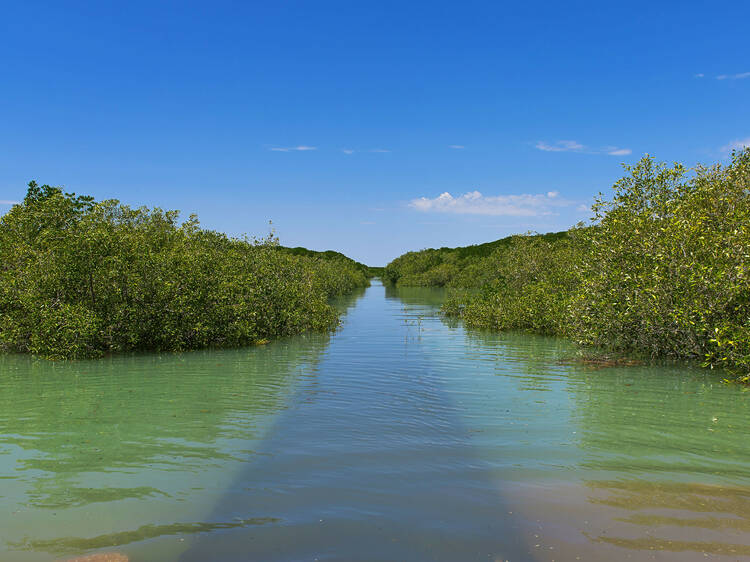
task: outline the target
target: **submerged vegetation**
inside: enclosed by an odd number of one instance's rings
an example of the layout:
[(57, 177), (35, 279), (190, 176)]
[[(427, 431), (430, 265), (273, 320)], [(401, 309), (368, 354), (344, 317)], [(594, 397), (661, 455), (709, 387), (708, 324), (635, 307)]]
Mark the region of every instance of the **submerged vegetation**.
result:
[(616, 183), (611, 200), (600, 195), (592, 209), (595, 215), (590, 225), (578, 225), (566, 233), (514, 236), (483, 246), (410, 252), (387, 265), (384, 278), (401, 286), (418, 285), (446, 286), (455, 288), (444, 307), (445, 314), (463, 317), (468, 326), (521, 330), (569, 337), (588, 348), (666, 358), (702, 360), (706, 366), (722, 366), (736, 373), (740, 379), (749, 380), (750, 368), (750, 149), (734, 153), (730, 163), (688, 170), (680, 164), (668, 166), (647, 157), (626, 168), (627, 175)]
[(367, 267), (341, 255), (282, 248), (272, 235), (260, 240), (237, 239), (201, 228), (195, 215), (180, 223), (178, 211), (129, 207), (114, 200), (96, 202), (90, 197), (66, 193), (58, 188), (31, 182), (25, 199), (0, 218), (0, 348), (7, 351), (32, 353), (51, 358), (96, 357), (106, 353), (136, 350), (178, 351), (208, 347), (242, 346), (308, 330), (326, 330), (336, 325), (338, 315), (327, 299), (369, 284)]

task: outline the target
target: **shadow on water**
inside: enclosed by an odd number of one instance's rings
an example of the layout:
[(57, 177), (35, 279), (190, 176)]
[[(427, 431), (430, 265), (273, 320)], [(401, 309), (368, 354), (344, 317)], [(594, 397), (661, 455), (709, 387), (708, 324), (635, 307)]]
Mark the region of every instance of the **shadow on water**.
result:
[(314, 368), (331, 339), (329, 334), (310, 334), (277, 341), (266, 346), (231, 350), (198, 351), (181, 354), (116, 356), (99, 360), (56, 363), (22, 356), (0, 355), (0, 524), (4, 554), (0, 550), (2, 560), (49, 560), (51, 556), (79, 554), (151, 539), (152, 545), (134, 548), (135, 560), (175, 559), (186, 545), (174, 537), (236, 527), (267, 524), (274, 519), (249, 517), (220, 522), (204, 520), (231, 478), (259, 453), (258, 445), (272, 426), (277, 415), (286, 408), (297, 379)]
[(267, 560), (530, 560), (527, 546), (518, 540), (516, 524), (487, 475), (485, 463), (476, 453), (470, 432), (463, 424), (451, 394), (444, 387), (443, 374), (427, 357), (424, 342), (445, 329), (435, 312), (442, 296), (431, 291), (395, 292), (376, 283), (348, 316), (343, 330), (333, 338), (329, 352), (312, 375), (300, 385), (295, 404), (284, 413), (274, 431), (263, 444), (264, 455), (248, 465), (213, 512), (213, 520), (227, 520), (248, 512), (280, 519), (276, 524), (210, 533), (197, 538), (182, 557), (181, 561), (254, 559)]
[(720, 383), (714, 373), (683, 367), (608, 367), (596, 370), (557, 361), (572, 350), (564, 340), (509, 333), (470, 331), (437, 315), (444, 290), (387, 288), (377, 283), (366, 292), (338, 302), (348, 313), (336, 334), (290, 338), (262, 348), (165, 356), (118, 357), (102, 361), (59, 364), (0, 356), (0, 526), (11, 560), (49, 560), (51, 556), (121, 547), (134, 562), (156, 560), (578, 560), (734, 560), (750, 555), (750, 392)]
[(511, 333), (468, 331), (435, 315), (444, 290), (375, 288), (357, 307), (315, 375), (302, 386), (296, 406), (284, 414), (277, 433), (263, 445), (268, 455), (245, 472), (231, 494), (216, 509), (217, 518), (243, 513), (248, 505), (264, 506), (259, 515), (279, 517), (279, 523), (249, 530), (223, 531), (200, 537), (183, 560), (232, 559), (240, 552), (258, 559), (397, 560), (552, 560), (653, 558), (663, 560), (735, 559), (748, 554), (748, 499), (750, 444), (747, 426), (747, 393), (718, 383), (714, 374), (683, 367), (614, 367), (597, 370), (558, 362), (572, 350), (564, 340)]

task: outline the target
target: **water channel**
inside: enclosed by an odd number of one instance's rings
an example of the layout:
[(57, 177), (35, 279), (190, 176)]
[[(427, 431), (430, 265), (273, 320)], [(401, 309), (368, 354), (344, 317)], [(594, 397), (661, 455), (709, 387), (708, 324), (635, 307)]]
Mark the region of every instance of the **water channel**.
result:
[(719, 374), (685, 366), (589, 367), (559, 361), (572, 350), (565, 340), (525, 335), (469, 331), (440, 317), (441, 290), (389, 288), (376, 281), (370, 288), (341, 301), (343, 325), (333, 335), (308, 334), (249, 349), (117, 356), (94, 361), (52, 362), (21, 356), (0, 356), (0, 561), (37, 562), (117, 550), (134, 561), (337, 560), (565, 561), (570, 560), (742, 560), (750, 556), (750, 391), (723, 383)]

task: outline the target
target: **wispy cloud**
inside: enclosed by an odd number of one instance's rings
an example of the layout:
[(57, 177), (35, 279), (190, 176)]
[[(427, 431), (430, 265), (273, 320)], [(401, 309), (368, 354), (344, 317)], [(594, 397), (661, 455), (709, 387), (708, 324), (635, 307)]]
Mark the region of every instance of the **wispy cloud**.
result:
[(624, 155), (628, 155), (632, 153), (632, 150), (627, 148), (620, 148), (612, 146), (610, 147), (606, 147), (602, 150), (607, 153), (606, 154), (615, 156)]
[(705, 76), (705, 74), (703, 73), (697, 73), (692, 76), (695, 78), (704, 78)]
[(571, 202), (559, 197), (559, 191), (550, 191), (545, 194), (531, 194), (486, 196), (478, 191), (472, 191), (456, 197), (446, 192), (434, 198), (421, 197), (410, 202), (409, 206), (417, 211), (426, 212), (502, 216), (532, 216), (553, 215), (555, 208), (571, 206)]
[(9, 200), (0, 200), (0, 205), (11, 205), (20, 204), (20, 202), (19, 201)]
[(722, 147), (721, 146), (721, 151), (726, 153), (731, 152), (734, 150), (742, 150), (743, 148), (750, 147), (750, 137), (743, 139), (738, 139), (733, 141)]
[(341, 151), (345, 154), (349, 155), (354, 153), (356, 151), (353, 149), (342, 149)]
[(363, 225), (374, 225), (377, 223), (374, 221), (361, 221), (360, 224)]
[(550, 152), (573, 152), (591, 154), (606, 154), (615, 156), (632, 154), (632, 150), (628, 148), (622, 148), (615, 146), (606, 146), (599, 148), (595, 148), (589, 147), (575, 140), (560, 140), (553, 143), (545, 141), (538, 141), (534, 146), (539, 150)]
[(371, 149), (366, 152), (377, 153), (389, 153), (392, 151), (388, 149), (377, 148), (375, 149)]
[(454, 149), (464, 149), (465, 147), (466, 146), (462, 145), (452, 144), (454, 145), (449, 145), (449, 148)]
[(303, 151), (312, 151), (317, 150), (318, 147), (302, 145), (292, 147), (272, 147), (268, 150), (280, 152)]
[(716, 76), (716, 80), (736, 80), (741, 79), (750, 78), (750, 72), (742, 72), (744, 73), (732, 74), (724, 74)]
[(573, 140), (561, 140), (551, 144), (544, 141), (540, 141), (536, 143), (535, 147), (540, 150), (544, 151), (553, 152), (582, 151), (585, 147), (585, 146)]

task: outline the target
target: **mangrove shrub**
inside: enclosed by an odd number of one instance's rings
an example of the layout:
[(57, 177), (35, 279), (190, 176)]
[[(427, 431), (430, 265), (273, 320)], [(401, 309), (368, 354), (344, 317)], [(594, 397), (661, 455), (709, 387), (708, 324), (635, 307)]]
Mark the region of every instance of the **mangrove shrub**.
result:
[(336, 325), (338, 315), (327, 299), (368, 283), (366, 275), (352, 260), (298, 255), (282, 250), (273, 236), (260, 240), (235, 239), (200, 227), (195, 215), (180, 223), (178, 211), (130, 207), (115, 200), (96, 202), (91, 198), (65, 193), (59, 188), (31, 183), (25, 199), (0, 218), (0, 347), (7, 351), (28, 352), (52, 358), (92, 357), (111, 352), (135, 350), (184, 350), (215, 346), (239, 346), (307, 330), (324, 330)]
[(726, 366), (747, 373), (750, 367), (750, 150), (734, 153), (729, 164), (697, 168), (690, 177), (682, 165), (665, 166), (648, 157), (625, 169), (629, 174), (614, 185), (614, 195), (610, 200), (600, 197), (594, 206), (597, 226), (585, 232), (585, 243), (581, 245), (581, 284), (570, 310), (571, 331), (581, 343), (659, 356), (705, 358), (708, 364)]
[[(625, 166), (626, 176), (616, 182), (610, 199), (600, 194), (593, 207), (594, 217), (590, 225), (579, 225), (567, 232), (541, 236), (518, 236), (499, 240), (490, 254), (459, 259), (461, 248), (406, 253), (386, 267), (388, 279), (401, 285), (430, 284), (476, 289), (453, 293), (443, 308), (448, 315), (462, 315), (468, 325), (564, 335), (593, 348), (661, 357), (703, 360), (706, 365), (727, 367), (746, 379), (750, 369), (750, 148), (734, 153), (728, 163), (688, 170), (680, 164), (669, 166), (646, 156), (633, 166)], [(447, 282), (436, 272), (447, 264), (454, 267)]]

